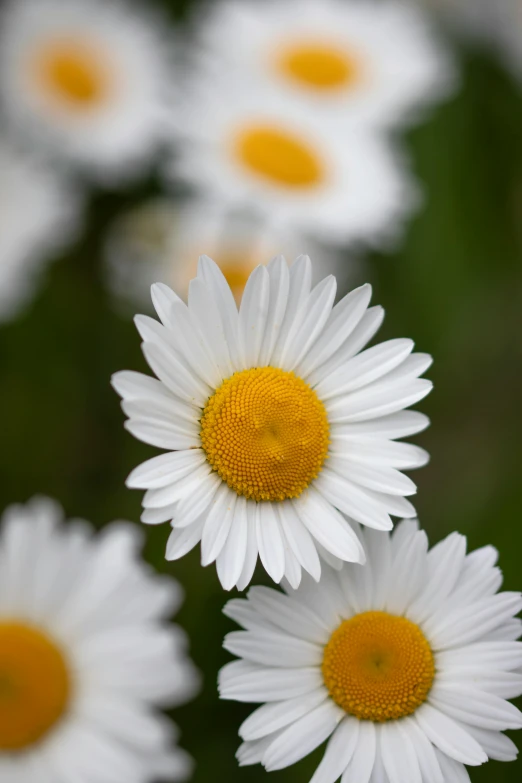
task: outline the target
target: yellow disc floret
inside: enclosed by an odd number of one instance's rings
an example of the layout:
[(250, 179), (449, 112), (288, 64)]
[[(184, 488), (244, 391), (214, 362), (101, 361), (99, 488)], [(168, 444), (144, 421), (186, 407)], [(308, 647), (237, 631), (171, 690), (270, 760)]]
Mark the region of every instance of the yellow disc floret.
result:
[(333, 700), (348, 713), (362, 720), (381, 722), (398, 719), (411, 714), (426, 700), (434, 679), (435, 671), (434, 657), (429, 644), (420, 628), (408, 619), (378, 611), (369, 611), (344, 621), (333, 633), (325, 648), (322, 669), (325, 684)]
[(106, 96), (109, 80), (107, 70), (104, 66), (103, 59), (95, 47), (81, 41), (58, 40), (47, 43), (35, 56), (33, 65), (36, 78), (45, 95), (65, 107), (80, 109), (86, 109), (98, 104)]
[(360, 75), (360, 67), (358, 59), (354, 56), (329, 45), (309, 43), (302, 43), (289, 47), (280, 54), (278, 60), (278, 68), (287, 77), (305, 87), (318, 92), (332, 91), (351, 86), (359, 81)]
[(235, 156), (249, 171), (273, 184), (294, 189), (308, 189), (320, 185), (325, 178), (323, 162), (316, 150), (310, 146), (307, 140), (294, 135), (283, 129), (267, 125), (258, 125), (245, 128), (237, 135), (235, 147)]
[(0, 622), (0, 751), (16, 751), (29, 747), (38, 741), (56, 724), (67, 708), (70, 694), (70, 678), (66, 663), (58, 647), (40, 631), (16, 622)]
[(327, 456), (329, 437), (329, 426), (324, 406), (310, 386), (293, 373), (270, 367), (263, 367), (238, 372), (223, 382), (207, 403), (201, 421), (201, 442), (209, 462), (227, 484), (240, 495), (259, 501), (278, 501), (299, 496), (319, 473)]

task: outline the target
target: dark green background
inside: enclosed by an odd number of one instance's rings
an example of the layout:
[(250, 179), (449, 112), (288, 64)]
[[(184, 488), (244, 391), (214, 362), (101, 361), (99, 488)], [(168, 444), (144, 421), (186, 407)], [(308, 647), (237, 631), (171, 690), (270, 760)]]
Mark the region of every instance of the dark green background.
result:
[[(467, 535), (472, 549), (490, 542), (499, 548), (506, 589), (522, 589), (521, 459), (522, 339), (522, 92), (490, 57), (459, 45), (463, 86), (456, 97), (433, 112), (427, 122), (403, 138), (427, 197), (425, 207), (410, 223), (404, 244), (393, 255), (371, 254), (351, 278), (354, 286), (368, 280), (375, 286), (374, 302), (383, 304), (388, 314), (378, 339), (401, 336), (414, 337), (418, 350), (433, 353), (436, 362), (429, 372), (436, 389), (419, 407), (431, 416), (433, 426), (416, 440), (431, 452), (431, 464), (414, 475), (420, 489), (415, 505), (433, 543), (455, 529)], [(122, 368), (146, 370), (132, 321), (117, 314), (103, 285), (102, 251), (105, 234), (117, 214), (159, 189), (155, 177), (126, 193), (95, 192), (90, 200), (87, 228), (79, 243), (50, 266), (34, 303), (17, 321), (0, 328), (0, 405), (1, 427), (0, 470), (0, 507), (41, 492), (60, 499), (69, 515), (87, 517), (99, 526), (116, 517), (139, 521), (141, 493), (125, 489), (124, 480), (131, 468), (158, 451), (134, 440), (124, 429), (118, 398), (109, 385), (110, 374)], [(182, 731), (182, 743), (198, 761), (194, 781), (266, 781), (267, 773), (259, 766), (240, 769), (234, 759), (238, 726), (253, 707), (218, 701), (216, 690), (216, 671), (230, 658), (221, 648), (223, 635), (233, 626), (220, 612), (227, 597), (220, 588), (214, 567), (200, 568), (198, 548), (180, 562), (168, 565), (163, 558), (169, 526), (147, 529), (147, 556), (158, 569), (176, 576), (186, 588), (186, 601), (177, 619), (189, 631), (193, 658), (204, 674), (204, 689), (197, 699), (174, 713)], [(473, 782), (520, 783), (522, 768), (521, 761), (510, 764), (492, 763), (470, 771)], [(270, 775), (269, 781), (308, 781), (320, 754), (316, 753), (290, 769)], [(173, 18), (183, 5), (170, 3)], [(265, 578), (258, 568), (256, 582)]]

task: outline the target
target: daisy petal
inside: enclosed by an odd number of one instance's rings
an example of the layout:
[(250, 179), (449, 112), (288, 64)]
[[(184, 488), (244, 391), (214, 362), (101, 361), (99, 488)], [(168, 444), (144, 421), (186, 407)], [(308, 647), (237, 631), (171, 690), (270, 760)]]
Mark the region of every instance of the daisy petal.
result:
[(347, 294), (333, 309), (322, 333), (312, 348), (297, 368), (297, 372), (304, 379), (320, 365), (329, 360), (346, 340), (360, 321), (366, 311), (373, 291), (368, 283)]
[(365, 556), (361, 545), (357, 537), (345, 519), (317, 492), (313, 488), (309, 489), (293, 502), (294, 509), (303, 523), (314, 538), (331, 553), (351, 562), (364, 562)]
[(273, 366), (280, 366), (282, 358), (285, 352), (290, 333), (296, 321), (299, 313), (301, 318), (304, 314), (302, 309), (302, 305), (310, 293), (312, 273), (310, 258), (307, 256), (300, 256), (293, 264), (290, 269), (289, 288), (287, 303), (284, 319), (277, 338), (273, 351), (271, 359)]
[(363, 524), (384, 531), (389, 530), (394, 526), (389, 516), (381, 506), (373, 501), (368, 493), (343, 477), (325, 468), (315, 482), (314, 487), (330, 503), (348, 516)]
[(237, 582), (237, 590), (244, 590), (251, 581), (255, 568), (258, 556), (257, 534), (256, 527), (256, 507), (254, 503), (247, 503), (246, 509), (247, 523), (247, 544), (244, 565), (243, 569)]
[(259, 366), (265, 366), (269, 364), (283, 323), (289, 294), (290, 277), (287, 264), (283, 256), (278, 256), (267, 267), (270, 282), (269, 301), (269, 306), (264, 334), (258, 362)]
[(390, 783), (423, 783), (421, 772), (416, 752), (413, 744), (410, 740), (407, 732), (401, 729), (401, 722), (390, 722), (381, 724), (379, 733), (380, 739), (380, 747), (384, 766)]
[(239, 730), (239, 735), (245, 740), (251, 741), (275, 732), (294, 722), (314, 709), (328, 697), (323, 687), (318, 689), (305, 695), (279, 702), (272, 702), (263, 705), (256, 710), (244, 721)]
[(241, 495), (236, 502), (230, 530), (225, 544), (217, 558), (216, 564), (218, 576), (224, 589), (229, 590), (235, 586), (241, 574), (245, 564), (248, 531), (246, 507), (248, 501)]
[(189, 450), (163, 454), (147, 461), (131, 472), (126, 482), (128, 487), (145, 489), (150, 488), (159, 488), (185, 477), (193, 470), (200, 466), (205, 460), (205, 456), (201, 450)]
[(328, 743), (322, 760), (311, 779), (310, 783), (334, 783), (342, 775), (352, 758), (358, 741), (360, 722), (351, 716), (345, 716), (334, 731)]
[(426, 702), (414, 713), (414, 718), (420, 728), (437, 748), (454, 760), (470, 766), (478, 766), (487, 761), (487, 756), (476, 741), (452, 719)]
[(270, 503), (262, 503), (257, 505), (256, 533), (259, 553), (260, 558), (267, 572), (276, 583), (280, 582), (284, 574), (285, 562), (284, 546), (281, 529), (273, 508)]
[[(294, 370), (304, 356), (320, 335), (330, 315), (335, 297), (337, 284), (335, 278), (331, 276), (326, 278), (314, 288), (306, 301), (302, 306), (304, 313), (302, 318), (297, 317), (293, 327), (289, 333), (285, 352), (280, 359), (289, 370)], [(296, 327), (299, 322), (299, 328)]]
[(217, 264), (208, 257), (203, 255), (199, 258), (198, 267), (198, 278), (202, 280), (212, 294), (219, 312), (232, 365), (237, 371), (241, 366), (241, 356), (238, 335), (238, 329), (239, 317), (234, 298), (225, 278)]
[(220, 553), (224, 546), (228, 537), (232, 523), (237, 497), (235, 493), (230, 491), (227, 485), (223, 483), (218, 489), (211, 504), (211, 508), (206, 517), (201, 540), (201, 557), (202, 565), (205, 566), (214, 561)]
[(291, 548), (303, 568), (312, 575), (315, 580), (319, 581), (321, 570), (320, 560), (312, 537), (294, 509), (291, 501), (285, 501), (277, 507), (280, 524), (288, 544)]
[(289, 727), (283, 730), (279, 735), (270, 745), (263, 756), (262, 763), (268, 771), (273, 771), (287, 767), (306, 756), (322, 743), (332, 732), (345, 714), (328, 699), (306, 715), (296, 721)]
[(284, 669), (280, 668), (266, 669), (262, 667), (252, 665), (249, 669), (231, 677), (226, 666), (221, 670), (219, 684), (221, 698), (247, 702), (268, 702), (294, 698), (315, 691), (322, 686), (322, 678), (315, 668)]
[(233, 374), (234, 369), (226, 337), (226, 333), (216, 301), (201, 278), (196, 278), (189, 283), (188, 306), (193, 322), (197, 324), (208, 351), (214, 358), (215, 364), (219, 368), (221, 381)]
[(395, 385), (389, 385), (384, 381), (353, 393), (333, 399), (327, 406), (330, 422), (335, 423), (349, 423), (382, 417), (414, 404), (424, 398), (431, 390), (433, 385), (430, 381), (423, 379), (417, 379), (408, 383)]
[(367, 721), (362, 721), (359, 726), (359, 732), (358, 741), (351, 761), (342, 776), (341, 783), (369, 783), (374, 766), (377, 751), (376, 738), (376, 731), (374, 723)]
[(240, 343), (243, 359), (243, 368), (258, 366), (259, 355), (265, 332), (268, 313), (270, 284), (268, 272), (264, 266), (258, 266), (250, 276), (243, 294), (239, 315), (239, 333)]
[(395, 339), (376, 345), (359, 354), (345, 363), (342, 368), (331, 374), (316, 386), (316, 392), (320, 395), (321, 399), (325, 401), (337, 396), (353, 392), (374, 382), (402, 363), (411, 352), (414, 346), (413, 341), (406, 339)]
[(315, 370), (310, 375), (307, 380), (310, 385), (314, 388), (322, 379), (327, 377), (333, 372), (337, 371), (347, 361), (358, 353), (372, 338), (380, 327), (384, 318), (384, 309), (380, 306), (375, 306), (368, 309), (357, 326), (338, 351), (330, 359), (323, 363)]

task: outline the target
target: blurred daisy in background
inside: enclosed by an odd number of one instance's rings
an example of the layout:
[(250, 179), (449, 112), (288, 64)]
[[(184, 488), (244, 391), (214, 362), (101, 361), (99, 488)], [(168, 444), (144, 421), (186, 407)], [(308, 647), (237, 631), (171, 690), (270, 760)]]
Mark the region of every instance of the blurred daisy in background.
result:
[(134, 372), (122, 371), (113, 375), (113, 385), (122, 398), (127, 428), (137, 438), (168, 451), (136, 467), (126, 482), (130, 487), (146, 489), (142, 521), (150, 525), (171, 521), (173, 529), (167, 545), (166, 559), (177, 560), (201, 542), (202, 565), (215, 562), (223, 588), (244, 588), (252, 578), (258, 555), (269, 576), (278, 583), (285, 575), (293, 586), (299, 585), (302, 567), (318, 580), (322, 571), (319, 556), (338, 566), (344, 561), (364, 562), (365, 552), (350, 523), (350, 518), (382, 531), (392, 528), (391, 516), (414, 517), (415, 511), (405, 496), (416, 493), (416, 485), (399, 471), (423, 466), (429, 457), (422, 448), (394, 441), (423, 430), (430, 422), (420, 413), (403, 410), (427, 396), (433, 384), (420, 377), (431, 364), (431, 356), (413, 353), (412, 340), (394, 339), (360, 352), (377, 331), (384, 317), (382, 307), (369, 307), (371, 287), (367, 284), (346, 295), (334, 308), (336, 281), (332, 275), (311, 289), (311, 259), (301, 256), (289, 269), (282, 256), (255, 270), (248, 281), (238, 310), (231, 290), (217, 265), (204, 256), (199, 261), (197, 278), (189, 284), (188, 306), (165, 285), (153, 286), (153, 301), (162, 323), (142, 315), (135, 318), (145, 357), (159, 380)]
[(241, 702), (265, 702), (243, 724), (238, 732), (245, 741), (236, 754), (241, 765), (262, 763), (269, 772), (295, 764), (329, 738), (324, 755), (311, 783), (332, 783), (342, 776), (342, 783), (465, 783), (470, 780), (464, 765), (479, 766), (490, 758), (509, 762), (517, 757), (517, 747), (501, 731), (522, 728), (522, 713), (506, 700), (522, 694), (522, 643), (515, 641), (521, 634), (521, 621), (514, 617), (522, 608), (520, 593), (498, 592), (502, 581), (495, 550), (489, 546), (466, 555), (466, 539), (455, 532), (428, 551), (428, 539), (413, 520), (401, 523), (391, 536), (368, 530), (360, 531), (369, 559), (364, 567), (345, 563), (338, 573), (327, 567), (319, 584), (306, 577), (298, 590), (284, 593), (265, 587), (252, 587), (246, 600), (236, 599), (228, 603), (224, 612), (247, 630), (228, 634), (224, 647), (242, 659), (227, 665), (220, 672), (220, 697)]
[(522, 82), (522, 4), (517, 0), (500, 0), (492, 5), (492, 24), (490, 28), (490, 35), (502, 60), (511, 70), (518, 80)]
[(51, 170), (30, 156), (19, 154), (13, 146), (0, 139), (0, 321), (14, 317), (29, 300), (34, 292), (44, 267), (52, 254), (58, 251), (75, 238), (80, 225), (81, 201), (78, 193), (74, 187), (54, 174)]
[[(478, 34), (484, 34), (494, 18), (496, 4), (486, 0), (417, 0), (417, 5), (429, 10), (437, 19), (449, 24), (450, 28), (464, 32)], [(500, 0), (501, 4), (505, 0)]]
[(414, 3), (370, 0), (274, 0), (265, 3), (260, 0), (226, 0), (202, 7), (196, 20), (199, 24), (200, 58), (216, 67), (228, 67), (240, 74), (254, 92), (268, 87), (286, 101), (298, 101), (318, 118), (342, 128), (361, 121), (386, 126), (405, 123), (416, 117), (419, 109), (440, 99), (453, 87), (455, 74), (450, 58), (431, 30), (428, 19)]
[(111, 183), (128, 178), (148, 162), (162, 138), (162, 115), (172, 80), (163, 31), (158, 20), (138, 5), (100, 0), (10, 0), (2, 9), (0, 21), (0, 100), (4, 116), (15, 135), (27, 138), (28, 143), (82, 168), (85, 173), (105, 183)]
[(522, 79), (522, 4), (517, 0), (417, 0), (420, 4), (427, 7), (444, 22), (448, 29), (462, 38), (467, 38), (494, 51), (503, 64), (512, 71), (518, 79)]
[(201, 73), (185, 91), (184, 99), (177, 108), (177, 146), (172, 171), (176, 181), (180, 179), (198, 188), (205, 199), (217, 201), (229, 207), (247, 207), (256, 210), (268, 231), (297, 231), (334, 244), (362, 241), (372, 245), (395, 240), (401, 235), (405, 219), (418, 204), (418, 193), (400, 153), (378, 135), (364, 129), (329, 128), (314, 112), (303, 111), (276, 93), (246, 88), (235, 79), (211, 78)]
[(156, 706), (171, 706), (187, 700), (197, 691), (198, 675), (186, 654), (186, 640), (180, 628), (166, 623), (182, 599), (180, 586), (172, 579), (157, 576), (139, 558), (140, 535), (136, 529), (128, 523), (114, 523), (95, 536), (87, 523), (75, 520), (63, 525), (63, 514), (57, 503), (38, 497), (25, 506), (13, 505), (4, 513), (0, 535), (0, 778), (6, 781), (52, 783), (58, 781), (87, 780), (91, 783), (148, 783), (156, 780), (185, 780), (191, 771), (191, 758), (175, 745), (177, 730), (169, 720), (156, 712)]
[[(125, 213), (115, 224), (108, 238), (106, 249), (107, 281), (114, 295), (123, 303), (150, 308), (150, 286), (160, 280), (168, 285), (182, 298), (187, 298), (191, 279), (196, 276), (198, 258), (207, 252), (218, 264), (238, 304), (249, 276), (258, 264), (281, 253), (288, 257), (296, 257), (305, 248), (317, 247), (318, 243), (304, 237), (299, 237), (289, 232), (267, 233), (255, 215), (245, 211), (227, 211), (214, 202), (194, 201), (181, 205), (173, 200), (163, 198), (149, 201)], [(352, 258), (349, 262), (334, 250), (323, 247), (320, 252), (321, 264), (317, 264), (314, 271), (321, 277), (336, 270), (347, 281), (358, 267), (358, 258)]]

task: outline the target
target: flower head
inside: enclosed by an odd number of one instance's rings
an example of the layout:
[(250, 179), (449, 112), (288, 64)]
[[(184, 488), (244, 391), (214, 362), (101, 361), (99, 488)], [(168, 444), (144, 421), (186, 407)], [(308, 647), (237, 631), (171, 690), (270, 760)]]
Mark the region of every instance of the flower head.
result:
[(373, 2), (366, 0), (273, 0), (267, 3), (256, 0), (225, 0), (214, 5), (212, 13), (203, 15), (199, 21), (199, 48), (197, 58), (212, 63), (212, 67), (239, 74), (254, 92), (266, 89), (320, 117), (322, 122), (345, 128), (361, 123), (384, 127), (408, 121), (423, 107), (437, 100), (453, 87), (453, 67), (449, 56), (435, 36), (427, 18), (415, 4), (395, 1)]
[(162, 115), (170, 80), (170, 70), (161, 28), (156, 20), (126, 4), (99, 0), (11, 0), (2, 8), (0, 42), (0, 97), (6, 118), (15, 133), (29, 138), (34, 147), (45, 150), (58, 160), (65, 160), (103, 181), (112, 182), (127, 177), (149, 160), (162, 135)]
[(182, 630), (165, 622), (182, 600), (180, 586), (172, 579), (156, 577), (138, 557), (139, 535), (128, 523), (115, 523), (96, 536), (86, 523), (76, 520), (62, 526), (62, 511), (54, 502), (41, 498), (22, 506), (10, 506), (4, 514), (0, 536), (0, 777), (5, 780), (53, 782), (59, 779), (87, 779), (93, 783), (111, 783), (116, 780), (144, 783), (160, 778), (168, 780), (184, 779), (190, 770), (190, 758), (174, 744), (174, 725), (154, 711), (157, 706), (171, 706), (192, 697), (197, 685), (197, 674), (184, 653)]
[(405, 220), (418, 205), (419, 195), (404, 155), (397, 145), (367, 126), (344, 128), (324, 123), (318, 114), (286, 101), (283, 97), (268, 90), (252, 89), (235, 77), (224, 75), (218, 70), (217, 74), (195, 74), (186, 85), (185, 94), (176, 109), (175, 137), (176, 147), (171, 169), (176, 182), (180, 179), (197, 188), (204, 197), (231, 208), (246, 207), (256, 211), (269, 231), (295, 231), (331, 244), (357, 243), (380, 244), (393, 241), (400, 235)]
[(80, 224), (81, 200), (76, 188), (32, 156), (20, 153), (10, 144), (0, 138), (0, 321), (15, 316), (30, 299), (36, 287), (40, 272), (49, 258), (75, 236)]
[(152, 525), (170, 520), (173, 528), (167, 547), (167, 559), (179, 559), (201, 540), (203, 565), (216, 561), (221, 583), (227, 588), (249, 584), (259, 555), (268, 573), (277, 583), (285, 576), (297, 587), (303, 568), (319, 580), (321, 569), (319, 556), (338, 566), (344, 561), (364, 562), (365, 554), (349, 518), (382, 531), (392, 528), (391, 516), (414, 516), (414, 509), (404, 496), (415, 493), (415, 485), (399, 469), (420, 467), (428, 458), (424, 450), (395, 440), (426, 428), (429, 420), (420, 413), (403, 411), (429, 393), (432, 383), (418, 377), (431, 365), (431, 356), (412, 353), (413, 342), (406, 339), (391, 340), (361, 352), (383, 321), (382, 307), (368, 308), (372, 290), (368, 284), (349, 293), (334, 307), (336, 281), (331, 275), (311, 289), (311, 262), (303, 255), (289, 269), (283, 257), (276, 257), (267, 267), (259, 266), (250, 276), (238, 311), (233, 295), (218, 267), (207, 257), (200, 258), (197, 278), (190, 283), (187, 306), (166, 285), (153, 286), (153, 299), (162, 324), (143, 316), (136, 318), (145, 356), (159, 380), (131, 372), (116, 373), (112, 383), (122, 397), (127, 429), (138, 438), (168, 451), (136, 468), (128, 478), (128, 486), (145, 489), (143, 521)]
[[(202, 200), (191, 200), (181, 208), (174, 200), (163, 198), (148, 201), (124, 214), (113, 226), (106, 246), (107, 274), (109, 285), (118, 299), (133, 305), (150, 308), (150, 286), (157, 280), (162, 280), (182, 298), (187, 299), (190, 281), (197, 273), (198, 257), (206, 250), (220, 267), (238, 303), (253, 269), (265, 259), (272, 257), (283, 248), (288, 256), (295, 257), (303, 244), (310, 245), (310, 240), (286, 231), (268, 232), (253, 213), (230, 211), (215, 203)], [(331, 271), (341, 264), (340, 253), (323, 251), (321, 265)]]
[(221, 698), (263, 703), (242, 725), (239, 732), (244, 741), (237, 754), (241, 765), (261, 763), (270, 771), (293, 765), (329, 738), (325, 753), (311, 783), (332, 783), (342, 776), (343, 783), (438, 783), (469, 780), (465, 765), (479, 765), (491, 758), (506, 761), (516, 758), (516, 747), (501, 731), (522, 727), (522, 714), (506, 700), (522, 694), (522, 643), (515, 641), (521, 634), (521, 621), (515, 617), (522, 607), (520, 593), (497, 593), (503, 577), (496, 566), (497, 552), (490, 546), (466, 555), (466, 538), (454, 533), (428, 551), (427, 538), (412, 519), (399, 524), (392, 535), (360, 531), (369, 557), (365, 566), (345, 563), (339, 572), (326, 567), (319, 585), (306, 576), (297, 591), (287, 587), (286, 594), (266, 587), (251, 587), (247, 598), (229, 601), (224, 612), (245, 629), (227, 634), (224, 647), (241, 658), (220, 670)]

